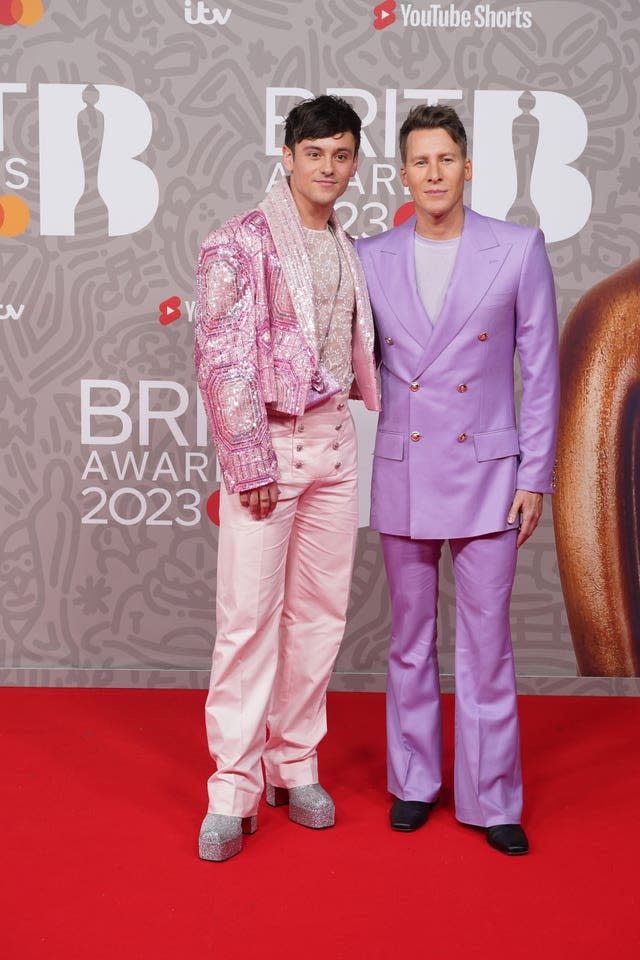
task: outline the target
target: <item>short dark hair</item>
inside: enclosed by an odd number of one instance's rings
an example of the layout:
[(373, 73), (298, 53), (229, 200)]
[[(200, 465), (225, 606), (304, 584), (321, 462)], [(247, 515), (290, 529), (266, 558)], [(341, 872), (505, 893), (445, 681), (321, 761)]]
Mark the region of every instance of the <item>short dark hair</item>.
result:
[(285, 122), (285, 144), (293, 153), (296, 144), (307, 139), (318, 139), (337, 135), (347, 132), (353, 133), (357, 153), (360, 143), (362, 121), (351, 105), (342, 98), (330, 95), (321, 95), (315, 98), (303, 100), (290, 110)]
[(411, 109), (400, 130), (399, 139), (399, 145), (402, 161), (405, 162), (408, 137), (413, 130), (443, 128), (460, 149), (464, 160), (467, 155), (467, 138), (465, 129), (456, 111), (452, 107), (441, 105), (417, 105)]

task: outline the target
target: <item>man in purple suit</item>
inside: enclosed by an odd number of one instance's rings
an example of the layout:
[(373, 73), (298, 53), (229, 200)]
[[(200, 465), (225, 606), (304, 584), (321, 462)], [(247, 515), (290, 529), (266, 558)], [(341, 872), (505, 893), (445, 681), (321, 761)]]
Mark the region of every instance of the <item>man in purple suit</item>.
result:
[[(463, 205), (463, 184), (472, 178), (464, 128), (452, 108), (416, 106), (400, 129), (401, 177), (413, 197), (417, 213), (400, 227), (358, 242), (358, 250), (367, 278), (379, 343), (383, 397), (374, 454), (371, 525), (380, 532), (392, 603), (392, 629), (387, 688), (388, 786), (395, 798), (391, 811), (391, 827), (411, 832), (424, 824), (441, 788), (441, 718), (436, 640), (438, 565), (444, 540), (449, 540), (456, 581), (456, 707), (455, 808), (458, 821), (485, 828), (488, 842), (504, 854), (526, 854), (528, 841), (521, 825), (522, 794), (516, 690), (508, 612), (518, 549), (534, 531), (542, 512), (543, 494), (552, 492), (558, 403), (557, 321), (553, 279), (541, 231), (480, 216)], [(523, 389), (518, 427), (514, 393), (514, 350), (518, 350)]]

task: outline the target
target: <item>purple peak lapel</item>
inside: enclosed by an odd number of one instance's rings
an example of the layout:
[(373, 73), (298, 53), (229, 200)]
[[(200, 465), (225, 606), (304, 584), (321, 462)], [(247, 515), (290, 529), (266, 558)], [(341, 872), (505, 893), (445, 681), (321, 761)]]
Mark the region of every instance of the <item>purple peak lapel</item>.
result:
[(384, 234), (377, 257), (379, 284), (383, 294), (398, 322), (422, 350), (433, 334), (433, 327), (418, 293), (415, 270), (414, 236), (415, 232), (415, 215), (400, 226)]
[(499, 243), (488, 220), (465, 206), (465, 220), (456, 259), (442, 307), (433, 334), (416, 366), (416, 376), (420, 375), (440, 354), (459, 333), (489, 289), (500, 270), (511, 248), (511, 244)]

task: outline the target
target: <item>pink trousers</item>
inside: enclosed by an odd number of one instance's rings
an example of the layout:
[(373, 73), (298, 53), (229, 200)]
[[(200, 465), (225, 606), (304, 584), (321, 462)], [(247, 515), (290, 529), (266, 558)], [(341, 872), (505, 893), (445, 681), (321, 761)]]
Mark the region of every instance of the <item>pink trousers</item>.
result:
[(208, 745), (217, 769), (208, 782), (209, 812), (243, 817), (255, 814), (263, 787), (262, 760), (268, 782), (286, 788), (317, 782), (317, 745), (326, 733), (326, 690), (344, 631), (357, 533), (357, 450), (354, 426), (346, 395), (340, 394), (302, 416), (270, 420), (271, 435), (280, 470), (280, 496), (275, 510), (266, 520), (254, 520), (235, 494), (221, 493), (216, 607), (217, 629), (206, 714)]

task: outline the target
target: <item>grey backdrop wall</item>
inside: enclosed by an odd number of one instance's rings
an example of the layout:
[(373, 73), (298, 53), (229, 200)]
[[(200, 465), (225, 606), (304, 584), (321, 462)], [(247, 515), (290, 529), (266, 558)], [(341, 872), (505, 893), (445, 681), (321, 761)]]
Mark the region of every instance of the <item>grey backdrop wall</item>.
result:
[[(432, 5), (294, 0), (214, 5), (180, 0), (119, 2), (60, 0), (0, 4), (0, 329), (2, 339), (0, 532), (0, 680), (6, 684), (205, 686), (214, 631), (217, 472), (192, 374), (194, 267), (199, 244), (209, 229), (259, 201), (278, 175), (282, 117), (299, 96), (335, 90), (351, 99), (366, 123), (360, 171), (341, 202), (340, 216), (353, 234), (369, 234), (391, 226), (407, 201), (397, 176), (396, 129), (417, 99), (456, 105), (470, 133), (475, 172), (467, 202), (483, 213), (542, 225), (555, 272), (561, 323), (586, 289), (640, 254), (636, 218), (639, 174), (637, 81), (640, 61), (637, 0)], [(640, 693), (637, 679), (578, 679), (559, 581), (549, 508), (540, 529), (521, 554), (513, 606), (514, 639), (522, 690)], [(374, 421), (358, 410), (363, 478), (360, 533), (349, 624), (332, 685), (346, 690), (382, 688), (389, 628), (388, 600), (376, 534), (366, 528), (366, 492)], [(455, 599), (448, 567), (442, 584), (441, 665), (446, 687), (452, 668)]]

